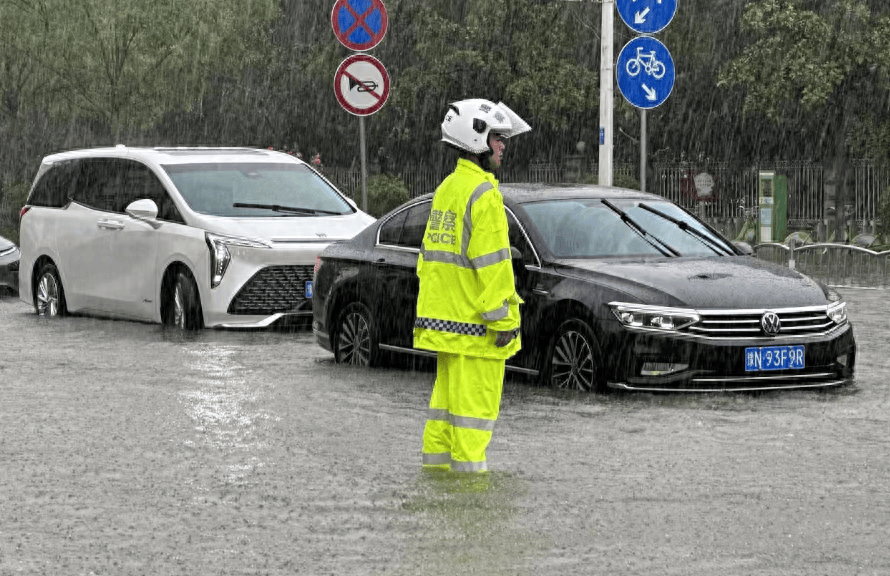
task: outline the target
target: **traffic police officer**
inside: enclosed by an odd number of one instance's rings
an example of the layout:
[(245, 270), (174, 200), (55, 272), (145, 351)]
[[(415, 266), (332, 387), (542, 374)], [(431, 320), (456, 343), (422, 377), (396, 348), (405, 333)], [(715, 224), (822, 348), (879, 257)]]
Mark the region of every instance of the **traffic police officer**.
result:
[(420, 285), (414, 334), (414, 347), (437, 352), (437, 375), (429, 406), (423, 437), (423, 466), (478, 473), (487, 469), (485, 453), (499, 410), (506, 360), (520, 349), (518, 305), (522, 302), (515, 289), (505, 209), (493, 172), (499, 168), (506, 138), (529, 131), (531, 127), (504, 104), (480, 99), (471, 99), (452, 103), (441, 126), (442, 140), (461, 152), (456, 168), (436, 189), (417, 266)]

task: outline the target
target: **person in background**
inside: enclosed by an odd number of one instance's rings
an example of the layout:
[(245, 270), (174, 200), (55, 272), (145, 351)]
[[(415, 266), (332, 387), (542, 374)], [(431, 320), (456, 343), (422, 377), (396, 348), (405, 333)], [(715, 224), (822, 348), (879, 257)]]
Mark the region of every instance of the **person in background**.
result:
[(520, 298), (515, 289), (505, 209), (494, 173), (500, 168), (507, 138), (532, 130), (529, 125), (503, 103), (472, 99), (452, 103), (441, 125), (442, 141), (459, 152), (456, 168), (436, 189), (417, 265), (419, 288), (414, 335), (414, 347), (437, 352), (437, 373), (423, 434), (422, 466), (462, 472), (487, 471), (486, 452), (499, 411), (506, 359), (519, 352)]

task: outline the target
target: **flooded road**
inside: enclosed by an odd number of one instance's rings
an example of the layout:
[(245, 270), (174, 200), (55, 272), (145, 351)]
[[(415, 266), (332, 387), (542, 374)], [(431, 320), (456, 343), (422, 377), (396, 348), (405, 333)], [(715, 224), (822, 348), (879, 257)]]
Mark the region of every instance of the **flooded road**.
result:
[(17, 299), (0, 299), (0, 575), (258, 574), (525, 574), (835, 576), (890, 575), (890, 344), (887, 331), (888, 291), (844, 290), (860, 348), (855, 384), (830, 392), (666, 396), (560, 393), (509, 379), (488, 456), (491, 474), (464, 479), (419, 470), (421, 435), (433, 372), (393, 368), (370, 370), (335, 365), (308, 330), (268, 332), (205, 331), (187, 336), (152, 325), (82, 318), (43, 320)]

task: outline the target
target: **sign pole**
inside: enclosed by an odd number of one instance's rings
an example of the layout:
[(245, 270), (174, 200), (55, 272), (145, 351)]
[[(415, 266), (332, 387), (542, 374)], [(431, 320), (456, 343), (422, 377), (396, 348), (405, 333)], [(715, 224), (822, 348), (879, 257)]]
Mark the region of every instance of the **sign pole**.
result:
[(620, 17), (632, 30), (642, 35), (631, 40), (621, 49), (616, 65), (618, 89), (631, 105), (641, 110), (640, 163), (640, 190), (646, 192), (647, 154), (647, 110), (659, 106), (671, 94), (676, 74), (673, 60), (668, 49), (651, 35), (664, 29), (672, 21), (677, 9), (677, 0), (627, 0), (616, 0)]
[[(365, 54), (354, 54), (343, 61), (336, 71), (334, 81), (335, 94), (342, 107), (359, 118), (361, 171), (362, 210), (368, 212), (367, 178), (368, 174), (365, 116), (373, 114), (383, 106), (389, 94), (390, 80), (385, 68), (376, 58)], [(382, 0), (370, 0), (357, 4), (352, 0), (336, 0), (331, 15), (332, 28), (339, 41), (349, 49), (361, 52), (374, 48), (383, 38), (388, 27), (388, 15)]]
[(641, 136), (640, 140), (641, 144), (640, 149), (640, 179), (641, 191), (646, 192), (646, 184), (647, 150), (646, 146), (647, 128), (647, 113), (646, 109), (641, 109)]
[(367, 184), (366, 145), (365, 124), (365, 120), (364, 116), (359, 116), (360, 136), (361, 173), (362, 203), (362, 210), (367, 212), (368, 208), (367, 199)]
[(613, 95), (614, 91), (613, 82), (613, 46), (614, 24), (614, 0), (602, 0), (600, 83), (600, 127), (598, 175), (599, 185), (612, 186), (613, 130)]

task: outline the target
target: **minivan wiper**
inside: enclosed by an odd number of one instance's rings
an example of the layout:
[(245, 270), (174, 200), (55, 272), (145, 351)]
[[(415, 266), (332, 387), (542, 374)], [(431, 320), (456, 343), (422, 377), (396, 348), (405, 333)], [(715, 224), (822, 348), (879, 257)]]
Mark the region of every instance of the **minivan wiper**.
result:
[(693, 227), (689, 226), (688, 222), (680, 220), (645, 204), (641, 203), (639, 207), (650, 212), (655, 214), (676, 225), (683, 231), (696, 237), (704, 244), (717, 254), (722, 253), (716, 249), (719, 248), (729, 255), (736, 255), (729, 248), (719, 243), (711, 237), (705, 234)]
[(234, 203), (233, 208), (245, 208), (266, 209), (278, 212), (283, 212), (296, 214), (313, 215), (317, 214), (336, 215), (342, 215), (338, 212), (316, 209), (302, 208), (278, 205), (276, 204), (264, 204), (242, 203)]
[[(600, 201), (620, 216), (621, 220), (639, 235), (648, 243), (661, 252), (665, 256), (681, 256), (681, 254), (674, 248), (660, 239), (648, 232), (628, 215), (628, 214), (604, 198)], [(655, 244), (656, 241), (661, 247)]]

